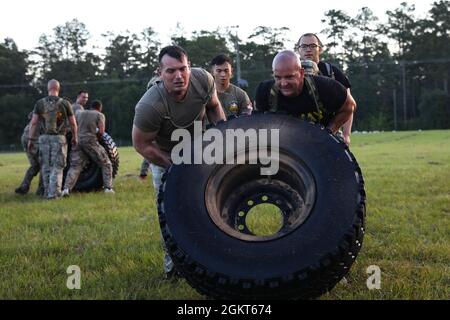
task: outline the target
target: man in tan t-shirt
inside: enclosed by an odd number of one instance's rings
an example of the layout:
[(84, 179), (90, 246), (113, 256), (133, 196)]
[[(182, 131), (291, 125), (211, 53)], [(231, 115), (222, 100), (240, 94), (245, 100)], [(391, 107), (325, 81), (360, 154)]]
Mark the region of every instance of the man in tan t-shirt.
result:
[(76, 116), (78, 127), (78, 140), (79, 142), (77, 150), (72, 151), (78, 154), (70, 159), (73, 161), (67, 174), (62, 195), (64, 196), (68, 196), (70, 191), (72, 190), (76, 183), (81, 171), (88, 160), (94, 161), (101, 168), (102, 172), (104, 188), (104, 193), (115, 193), (112, 184), (112, 164), (105, 149), (99, 144), (98, 139), (105, 131), (105, 117), (102, 112), (102, 103), (97, 100), (92, 102), (91, 110), (78, 111)]
[[(178, 128), (185, 128), (193, 133), (194, 121), (203, 121), (206, 115), (211, 123), (226, 119), (216, 92), (213, 77), (205, 70), (198, 68), (191, 68), (186, 51), (178, 46), (169, 46), (162, 49), (159, 55), (159, 65), (158, 72), (162, 81), (153, 84), (136, 105), (133, 129), (132, 133), (133, 145), (138, 152), (151, 163), (152, 175), (156, 196), (162, 183), (161, 179), (164, 172), (172, 163), (170, 155), (171, 150), (178, 143), (170, 141), (172, 132)], [(168, 277), (174, 274), (173, 264), (167, 252), (165, 252), (163, 269)]]
[(227, 117), (231, 115), (235, 115), (237, 116), (245, 114), (249, 115), (252, 111), (252, 104), (246, 92), (240, 88), (230, 83), (230, 81), (233, 75), (233, 69), (231, 64), (231, 60), (228, 56), (221, 54), (213, 58), (210, 63), (212, 75), (214, 76), (218, 97), (221, 103)]

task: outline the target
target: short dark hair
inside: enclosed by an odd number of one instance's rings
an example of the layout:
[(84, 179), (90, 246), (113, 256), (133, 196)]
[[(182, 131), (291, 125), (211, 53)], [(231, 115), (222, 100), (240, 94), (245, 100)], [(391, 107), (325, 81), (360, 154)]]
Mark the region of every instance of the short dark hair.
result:
[(92, 101), (91, 105), (91, 109), (100, 110), (102, 109), (102, 102), (99, 100), (96, 100)]
[(174, 45), (170, 45), (172, 46), (167, 46), (160, 50), (159, 57), (158, 57), (160, 65), (161, 65), (162, 58), (166, 55), (167, 55), (180, 61), (182, 61), (182, 57), (185, 56), (187, 60), (188, 58), (187, 52), (182, 48), (182, 47)]
[(78, 96), (79, 96), (83, 93), (87, 94), (89, 93), (85, 90), (80, 90), (77, 95)]
[(302, 38), (305, 37), (315, 37), (317, 40), (320, 47), (323, 47), (323, 44), (319, 38), (315, 33), (306, 33), (302, 35), (301, 35), (297, 43), (297, 47), (299, 46)]
[(211, 67), (217, 65), (221, 65), (227, 62), (231, 65), (232, 65), (232, 61), (231, 60), (227, 55), (223, 54), (219, 54), (211, 60), (210, 65)]

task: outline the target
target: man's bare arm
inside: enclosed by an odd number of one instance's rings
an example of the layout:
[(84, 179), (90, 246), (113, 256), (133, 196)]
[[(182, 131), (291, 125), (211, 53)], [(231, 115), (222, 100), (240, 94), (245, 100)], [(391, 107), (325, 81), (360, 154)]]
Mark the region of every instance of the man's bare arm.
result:
[(350, 94), (347, 94), (347, 96), (346, 100), (340, 109), (335, 116), (330, 122), (328, 126), (329, 129), (335, 134), (346, 122), (350, 120), (355, 110), (356, 106), (356, 104), (353, 98)]
[(33, 114), (30, 124), (28, 139), (28, 145), (27, 147), (29, 151), (33, 146), (33, 140), (35, 136), (35, 131), (39, 120), (39, 116), (37, 114)]
[(162, 151), (157, 145), (153, 143), (156, 138), (158, 132), (145, 132), (133, 125), (132, 135), (133, 145), (136, 151), (153, 164), (166, 168), (170, 166), (172, 162), (170, 156), (167, 152)]
[[(349, 119), (343, 126), (343, 134), (344, 140), (349, 147), (350, 145), (351, 140), (350, 138), (352, 127), (353, 121), (353, 117), (354, 113), (353, 112)], [(347, 89), (348, 95), (352, 96), (351, 95), (350, 89)], [(355, 110), (356, 108), (356, 101), (355, 103)]]
[(105, 132), (105, 123), (101, 118), (97, 125), (97, 129), (98, 129), (97, 133), (97, 137), (100, 139)]
[(75, 116), (74, 117), (73, 115), (68, 118), (72, 133), (72, 143), (75, 147), (76, 146), (78, 142), (77, 135), (77, 130), (78, 130), (76, 121)]
[(226, 121), (226, 117), (220, 102), (218, 98), (217, 93), (215, 90), (214, 93), (211, 99), (206, 106), (206, 112), (208, 119), (211, 123), (216, 123), (222, 120)]

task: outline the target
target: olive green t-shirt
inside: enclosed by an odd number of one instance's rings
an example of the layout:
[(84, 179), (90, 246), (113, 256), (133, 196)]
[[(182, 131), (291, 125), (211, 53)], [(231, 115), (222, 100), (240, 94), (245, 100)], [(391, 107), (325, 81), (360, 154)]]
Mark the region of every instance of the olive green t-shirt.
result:
[(233, 115), (250, 114), (252, 110), (250, 106), (251, 102), (246, 92), (240, 88), (232, 84), (231, 83), (225, 92), (218, 92), (218, 97), (220, 101), (226, 116)]
[[(137, 104), (135, 109), (134, 126), (145, 132), (158, 132), (156, 139), (157, 145), (163, 150), (169, 152), (179, 142), (170, 140), (173, 131), (178, 128), (184, 128), (193, 134), (193, 121), (203, 121), (205, 116), (205, 106), (209, 101), (215, 90), (214, 78), (206, 70), (198, 68), (192, 68), (190, 81), (186, 96), (182, 101), (176, 101), (169, 95), (162, 82), (153, 85), (144, 95)], [(193, 83), (196, 80), (198, 89)], [(166, 100), (167, 106), (165, 104)]]
[(92, 138), (97, 139), (97, 130), (96, 130), (99, 126), (101, 124), (105, 125), (105, 117), (103, 113), (97, 111), (91, 110), (85, 110), (83, 111), (77, 111), (76, 117), (78, 128), (78, 138), (81, 139)]
[(67, 133), (68, 123), (68, 118), (73, 115), (72, 108), (70, 102), (64, 99), (60, 98), (56, 96), (49, 96), (41, 99), (37, 102), (34, 108), (34, 114), (37, 114), (43, 122), (44, 128), (43, 134), (54, 135), (64, 135)]

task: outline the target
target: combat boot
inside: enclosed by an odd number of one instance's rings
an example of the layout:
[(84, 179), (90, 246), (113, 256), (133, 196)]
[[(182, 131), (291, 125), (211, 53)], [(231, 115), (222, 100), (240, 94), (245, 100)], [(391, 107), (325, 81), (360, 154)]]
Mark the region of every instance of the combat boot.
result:
[(24, 195), (28, 193), (29, 190), (30, 189), (24, 186), (21, 186), (15, 189), (15, 193), (18, 194)]

